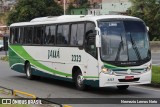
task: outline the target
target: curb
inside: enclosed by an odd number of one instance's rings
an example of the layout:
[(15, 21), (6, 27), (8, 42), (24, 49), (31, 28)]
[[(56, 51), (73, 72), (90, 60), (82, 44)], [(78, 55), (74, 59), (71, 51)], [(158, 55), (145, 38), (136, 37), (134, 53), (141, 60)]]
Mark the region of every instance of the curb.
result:
[[(51, 101), (47, 100), (43, 98), (36, 97), (36, 95), (24, 92), (19, 90), (15, 90), (0, 86), (0, 94), (10, 95), (16, 98), (27, 98), (25, 99), (30, 98), (34, 100), (41, 100), (42, 102), (42, 104), (54, 104), (54, 105), (54, 106), (50, 105), (50, 107), (57, 107), (58, 106), (61, 107), (73, 107), (68, 105), (64, 105)], [(58, 105), (56, 106), (55, 105)]]
[(155, 88), (160, 88), (160, 84), (155, 84), (151, 83), (153, 84), (145, 84), (141, 86), (143, 86)]

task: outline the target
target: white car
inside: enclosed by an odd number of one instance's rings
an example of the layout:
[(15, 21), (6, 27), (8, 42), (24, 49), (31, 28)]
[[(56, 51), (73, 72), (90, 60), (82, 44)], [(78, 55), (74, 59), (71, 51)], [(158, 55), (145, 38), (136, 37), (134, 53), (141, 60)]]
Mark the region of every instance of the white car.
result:
[(0, 51), (2, 51), (4, 49), (3, 40), (0, 40)]

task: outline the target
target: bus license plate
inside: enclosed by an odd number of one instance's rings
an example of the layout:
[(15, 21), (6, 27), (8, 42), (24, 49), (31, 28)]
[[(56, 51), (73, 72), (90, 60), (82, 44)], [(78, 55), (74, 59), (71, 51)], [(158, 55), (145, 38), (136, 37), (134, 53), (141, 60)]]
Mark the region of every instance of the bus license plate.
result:
[(125, 76), (125, 80), (130, 80), (134, 79), (134, 76)]

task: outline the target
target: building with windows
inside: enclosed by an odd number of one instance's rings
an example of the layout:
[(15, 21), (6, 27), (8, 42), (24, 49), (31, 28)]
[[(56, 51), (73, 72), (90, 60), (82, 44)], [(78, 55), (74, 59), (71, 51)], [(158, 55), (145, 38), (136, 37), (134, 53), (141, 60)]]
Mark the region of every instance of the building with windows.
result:
[(88, 9), (88, 15), (100, 15), (101, 13), (100, 14), (101, 10), (102, 9), (98, 9), (90, 8), (92, 9)]
[(103, 14), (125, 14), (128, 9), (128, 8), (132, 6), (131, 2), (128, 0), (102, 0), (102, 9), (100, 13)]
[[(80, 8), (72, 9), (71, 11), (71, 15), (88, 15), (86, 14), (91, 15), (98, 15), (113, 14), (126, 14), (126, 12), (128, 9), (128, 8), (132, 6), (131, 2), (128, 0), (88, 0), (88, 1), (90, 5), (91, 6), (86, 9), (87, 8)], [(78, 7), (78, 3), (77, 5), (78, 1), (77, 3), (78, 0), (66, 0), (66, 10), (69, 4), (73, 4), (76, 7)], [(59, 4), (63, 6), (63, 4), (64, 0), (56, 0)]]
[(100, 15), (100, 12), (102, 8), (102, 0), (88, 0), (89, 4), (90, 4), (90, 8), (88, 10), (88, 15)]

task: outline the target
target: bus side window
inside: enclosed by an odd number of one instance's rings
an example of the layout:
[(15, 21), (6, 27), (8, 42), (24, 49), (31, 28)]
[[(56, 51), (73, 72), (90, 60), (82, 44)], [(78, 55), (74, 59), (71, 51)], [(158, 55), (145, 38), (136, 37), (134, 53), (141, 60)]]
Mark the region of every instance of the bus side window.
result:
[(43, 44), (43, 35), (44, 31), (43, 30), (43, 26), (35, 26), (34, 29), (34, 33), (33, 44)]
[(71, 32), (70, 45), (74, 46), (78, 44), (77, 37), (77, 24), (72, 24), (71, 27)]
[(65, 45), (68, 44), (69, 38), (69, 25), (67, 24), (63, 25), (58, 25), (57, 39), (57, 44), (61, 45)]
[(64, 39), (63, 43), (66, 44), (68, 44), (69, 38), (69, 25), (63, 25), (63, 35)]
[(10, 28), (10, 43), (13, 43), (14, 37), (14, 28)]
[(84, 23), (81, 23), (77, 24), (72, 24), (71, 27), (71, 36), (70, 45), (75, 46), (82, 46), (83, 45), (84, 31)]
[(20, 34), (19, 43), (22, 44), (23, 42), (24, 32), (24, 28), (22, 26), (20, 29), (20, 33), (19, 36)]
[(50, 25), (52, 26), (46, 26), (45, 29), (44, 42), (44, 44), (54, 44), (55, 37), (56, 27), (55, 25)]
[(56, 31), (56, 27), (57, 26), (53, 25), (50, 27), (51, 31), (51, 37), (49, 42), (50, 44), (54, 44), (55, 40)]
[(22, 43), (27, 44), (32, 44), (33, 31), (33, 27), (24, 27), (24, 32), (23, 30), (24, 34), (23, 38), (22, 38), (24, 42)]
[(77, 35), (77, 37), (78, 45), (81, 46), (83, 45), (83, 42), (84, 38), (83, 40), (84, 36), (84, 25), (85, 24), (82, 23), (78, 24)]
[(57, 44), (62, 44), (62, 40), (63, 34), (62, 36), (63, 30), (62, 31), (63, 26), (62, 25), (58, 25), (57, 37), (56, 41), (57, 39)]
[(14, 40), (13, 43), (16, 44), (18, 43), (19, 32), (19, 28), (15, 28), (14, 36)]

